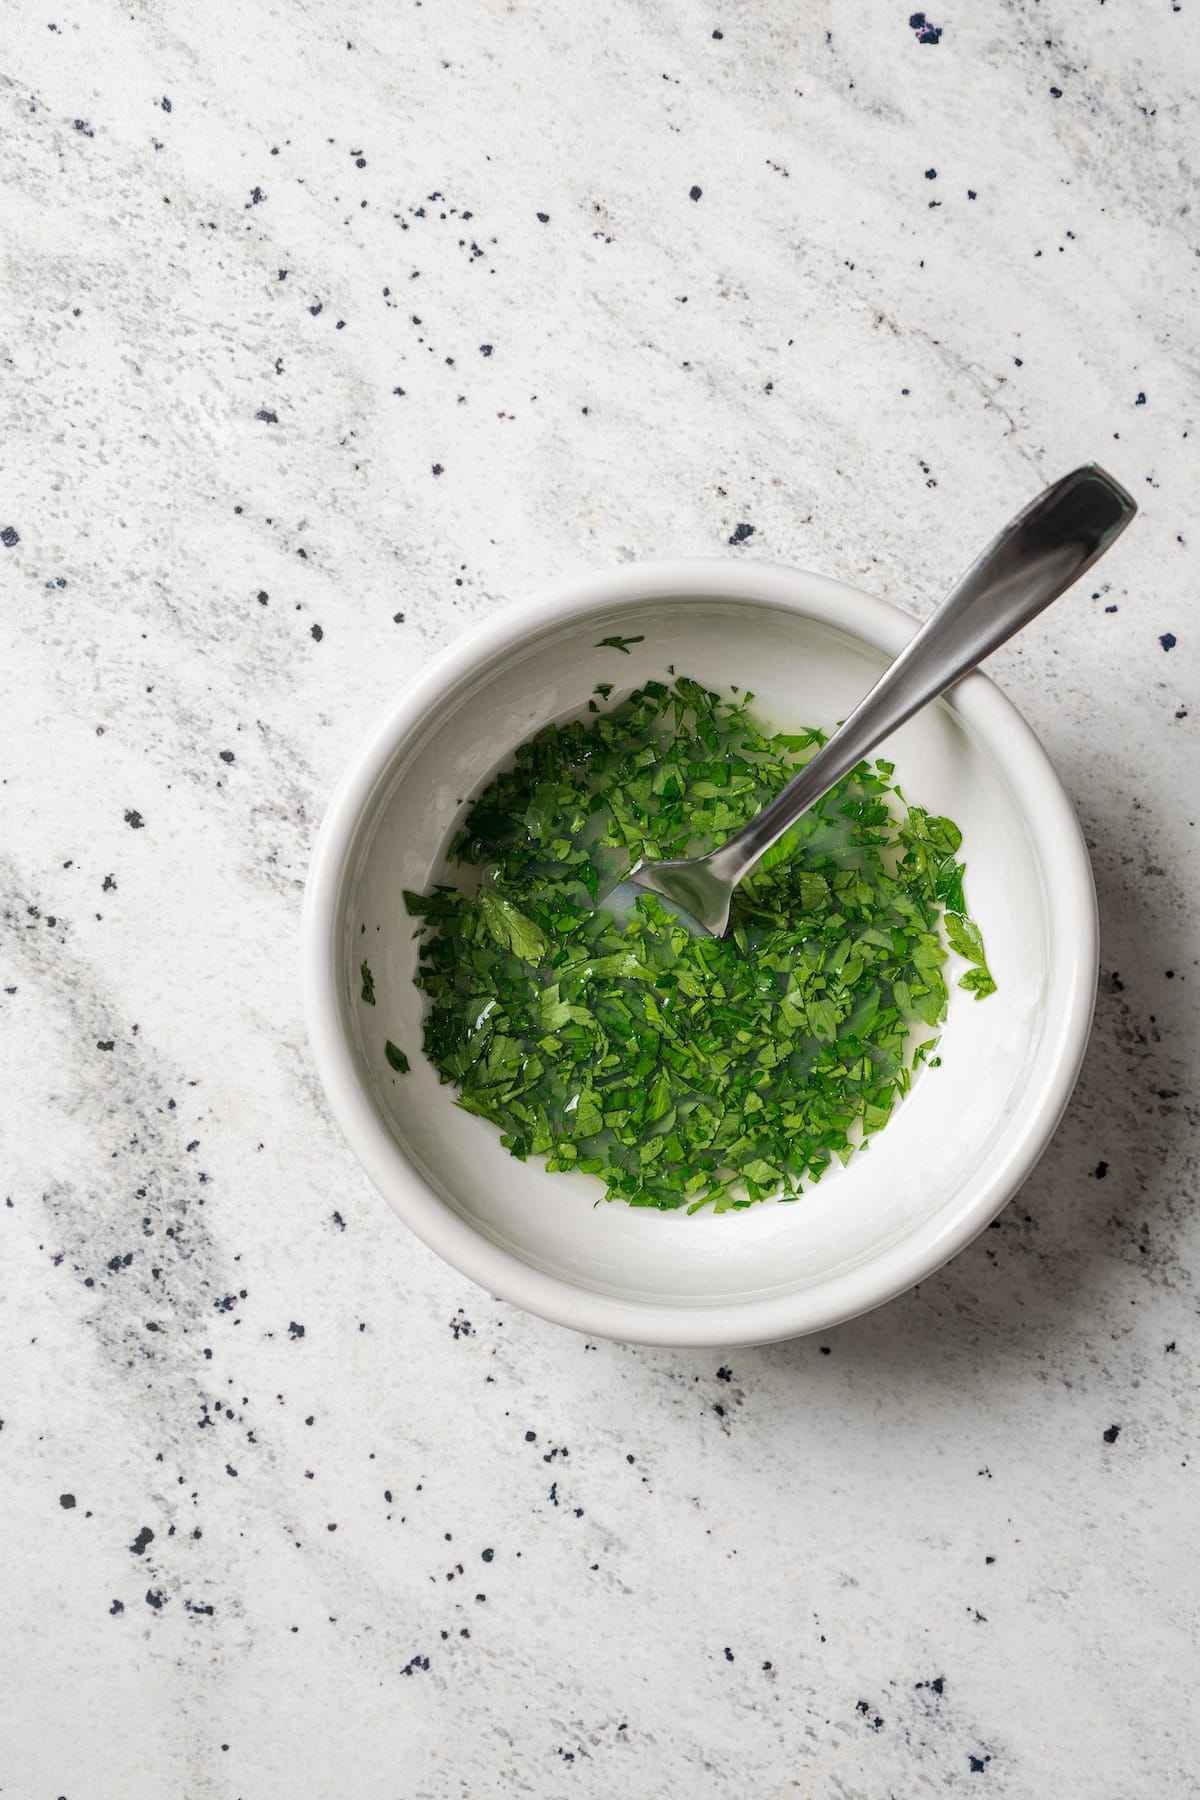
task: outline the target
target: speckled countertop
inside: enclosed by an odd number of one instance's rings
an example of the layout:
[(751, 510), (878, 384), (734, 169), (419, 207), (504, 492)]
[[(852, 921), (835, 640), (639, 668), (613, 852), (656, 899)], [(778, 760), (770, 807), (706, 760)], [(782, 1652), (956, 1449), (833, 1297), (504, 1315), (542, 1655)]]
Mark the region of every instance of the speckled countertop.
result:
[[(432, 1800), (494, 1796), (858, 1800), (940, 1793), (1168, 1800), (1197, 1792), (1197, 1454), (1198, 674), (1196, 8), (1192, 0), (967, 4), (935, 14), (824, 4), (263, 0), (49, 0), (10, 9), (0, 53), (2, 811), (0, 1337), (0, 1794), (7, 1800)], [(1049, 614), (996, 668), (1061, 768), (1092, 844), (1104, 922), (1097, 1030), (1073, 1106), (1034, 1179), (980, 1242), (918, 1292), (825, 1338), (722, 1357), (592, 1344), (494, 1302), (431, 1258), (376, 1198), (329, 1119), (309, 1063), (296, 983), (297, 915), (314, 825), (365, 724), (440, 644), (539, 581), (637, 556), (718, 552), (818, 568), (925, 610), (987, 532), (1052, 476), (1094, 455), (1134, 489), (1143, 513), (1097, 581)]]

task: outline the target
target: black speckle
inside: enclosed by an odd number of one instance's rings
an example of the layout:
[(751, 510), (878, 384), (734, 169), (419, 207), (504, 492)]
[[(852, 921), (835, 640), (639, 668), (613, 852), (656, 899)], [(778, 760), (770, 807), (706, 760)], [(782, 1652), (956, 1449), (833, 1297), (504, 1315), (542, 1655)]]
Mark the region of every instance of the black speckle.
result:
[(693, 185), (689, 191), (689, 197), (694, 202), (698, 202), (702, 196), (702, 189), (697, 185)]
[(917, 12), (909, 17), (909, 26), (917, 35), (917, 43), (935, 45), (939, 42), (942, 35), (942, 28), (934, 26), (928, 22), (925, 13)]
[(734, 1662), (735, 1658), (731, 1648), (725, 1645), (723, 1652), (725, 1660), (730, 1663)]
[(1052, 85), (1049, 90), (1051, 97), (1058, 98), (1062, 98), (1062, 90)]
[(316, 301), (307, 308), (311, 315), (315, 317), (319, 315), (323, 309), (323, 303)]
[(480, 354), (486, 357), (490, 357), (493, 352), (493, 345), (489, 343), (479, 345)]
[(1177, 640), (1173, 633), (1169, 632), (1160, 635), (1159, 640), (1161, 646), (1164, 651), (1169, 651), (1176, 646)]
[(124, 814), (124, 819), (131, 829), (140, 829), (144, 827), (144, 820), (140, 812), (135, 809), (127, 809)]
[(109, 1610), (111, 1616), (118, 1616), (124, 1613), (124, 1603), (118, 1599), (114, 1599)]
[(1107, 1162), (1102, 1160), (1097, 1164), (1093, 1173), (1096, 1179), (1104, 1179), (1108, 1172), (1108, 1166)]
[(302, 1339), (305, 1335), (305, 1325), (293, 1321), (288, 1324), (289, 1336), (293, 1339)]
[(96, 1048), (99, 1050), (109, 1052), (113, 1051), (115, 1047), (115, 1040), (96, 1040)]
[(65, 1510), (70, 1510), (75, 1508), (77, 1503), (74, 1495), (70, 1493), (64, 1493), (59, 1496), (59, 1505)]
[(723, 39), (724, 33), (719, 29), (714, 29), (711, 35), (713, 40), (719, 41)]
[(230, 750), (222, 750), (219, 754), (221, 760), (227, 764), (232, 765), (235, 760), (235, 754)]
[(984, 1772), (986, 1768), (987, 1763), (992, 1759), (986, 1755), (981, 1758), (969, 1753), (968, 1760), (970, 1772)]
[(89, 138), (94, 137), (94, 131), (90, 126), (89, 122), (81, 118), (76, 118), (73, 122), (74, 128), (77, 132)]
[(0, 543), (9, 548), (16, 546), (20, 542), (19, 534), (14, 526), (9, 525), (0, 530)]
[(260, 408), (255, 414), (255, 418), (260, 421), (271, 424), (278, 423), (278, 414), (273, 410), (265, 408)]
[(931, 167), (925, 171), (925, 180), (933, 180), (937, 178), (937, 173), (936, 169)]
[(324, 634), (323, 629), (318, 623), (314, 623), (311, 628), (311, 635), (314, 641), (322, 642)]
[(263, 203), (267, 197), (260, 186), (254, 186), (251, 191), (250, 200), (249, 204), (256, 205)]
[(269, 593), (265, 590), (259, 590), (256, 596), (258, 603), (263, 606), (267, 606), (269, 599)]
[(525, 1432), (524, 1438), (527, 1443), (536, 1441), (536, 1433), (531, 1429)]
[(166, 113), (171, 113), (173, 109), (171, 100), (168, 97), (162, 96), (160, 103), (161, 109)]
[(494, 1548), (488, 1547), (481, 1551), (481, 1559), (486, 1563), (492, 1562), (494, 1555)]
[(974, 201), (977, 197), (977, 192), (974, 190), (967, 190), (967, 196), (969, 200)]
[(731, 545), (737, 545), (746, 541), (755, 534), (755, 527), (745, 522), (740, 522), (735, 527), (734, 531), (727, 541)]
[(1102, 1433), (1104, 1442), (1111, 1445), (1115, 1443), (1119, 1437), (1121, 1428), (1119, 1425), (1112, 1424)]
[(162, 1590), (150, 1589), (146, 1592), (145, 1598), (146, 1604), (156, 1610), (161, 1610), (166, 1603), (168, 1597)]
[(547, 213), (539, 211), (536, 215), (538, 221), (544, 224), (549, 222), (549, 216)]
[(1135, 404), (1139, 406), (1147, 404), (1145, 392), (1139, 391), (1136, 398)]
[(360, 169), (365, 168), (367, 165), (366, 159), (361, 156), (355, 158), (355, 166)]
[(288, 269), (279, 269), (277, 272), (277, 278), (280, 282), (286, 280), (288, 273)]
[(731, 1369), (726, 1366), (720, 1366), (716, 1372), (716, 1379), (723, 1382), (731, 1382), (733, 1378)]
[(444, 471), (443, 466), (439, 463), (434, 463), (432, 466), (432, 474), (436, 477), (440, 476)]
[(149, 1544), (154, 1541), (155, 1534), (150, 1527), (142, 1527), (138, 1532), (134, 1541), (129, 1547), (130, 1552), (139, 1556), (143, 1555)]

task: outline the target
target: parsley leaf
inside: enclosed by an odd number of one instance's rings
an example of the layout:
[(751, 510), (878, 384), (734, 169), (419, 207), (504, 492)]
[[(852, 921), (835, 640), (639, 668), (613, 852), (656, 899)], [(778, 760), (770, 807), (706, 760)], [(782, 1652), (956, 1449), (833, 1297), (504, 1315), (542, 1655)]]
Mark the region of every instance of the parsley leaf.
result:
[(945, 920), (948, 937), (952, 948), (974, 965), (958, 980), (959, 987), (975, 993), (977, 999), (982, 999), (996, 991), (996, 984), (987, 965), (982, 936), (977, 925), (970, 918), (947, 911)]
[(409, 1073), (410, 1065), (408, 1057), (390, 1039), (385, 1042), (385, 1058), (392, 1069), (400, 1073)]
[(952, 948), (971, 962), (977, 963), (983, 961), (983, 947), (982, 938), (978, 928), (972, 920), (949, 912), (946, 916), (946, 930)]
[(538, 962), (545, 950), (545, 938), (538, 926), (522, 914), (509, 900), (490, 890), (482, 889), (477, 896), (479, 908), (484, 925), (496, 944), (502, 949), (509, 949), (529, 963)]
[(362, 1001), (373, 1006), (376, 1004), (373, 976), (367, 961), (364, 959), (361, 964), (361, 979), (362, 983), (361, 996)]
[(615, 635), (604, 638), (593, 647), (612, 647), (627, 655), (629, 654), (628, 645), (644, 642), (644, 633), (636, 636), (623, 637)]

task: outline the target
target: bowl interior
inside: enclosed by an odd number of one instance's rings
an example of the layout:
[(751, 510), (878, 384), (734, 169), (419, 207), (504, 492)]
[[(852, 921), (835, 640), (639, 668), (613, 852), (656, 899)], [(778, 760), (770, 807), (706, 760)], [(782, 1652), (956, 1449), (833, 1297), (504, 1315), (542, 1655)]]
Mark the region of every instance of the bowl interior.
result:
[[(752, 687), (758, 714), (778, 727), (831, 726), (848, 713), (909, 635), (912, 623), (876, 602), (867, 620), (848, 606), (858, 633), (840, 627), (823, 583), (824, 601), (809, 614), (762, 598), (679, 594), (568, 611), (514, 643), (496, 643), (461, 673), (395, 746), (358, 820), (341, 880), (335, 936), (341, 1029), (361, 1090), (401, 1156), (379, 1182), (404, 1212), (396, 1183), (424, 1181), (423, 1205), (439, 1204), (528, 1269), (634, 1307), (723, 1309), (789, 1296), (797, 1317), (825, 1318), (818, 1293), (886, 1260), (920, 1235), (930, 1268), (958, 1244), (967, 1197), (999, 1178), (1012, 1151), (1013, 1123), (1036, 1096), (1061, 1049), (1063, 1005), (1052, 998), (1057, 955), (1044, 861), (1029, 820), (1039, 801), (1035, 783), (1004, 767), (991, 713), (1033, 742), (992, 687), (977, 676), (911, 722), (885, 746), (907, 799), (954, 818), (962, 828), (968, 904), (981, 926), (999, 992), (982, 1002), (954, 987), (937, 1070), (923, 1071), (887, 1126), (845, 1169), (836, 1168), (794, 1204), (771, 1202), (724, 1216), (663, 1214), (604, 1203), (599, 1182), (509, 1158), (490, 1124), (462, 1112), (420, 1052), (423, 999), (413, 985), (417, 949), (400, 890), (426, 888), (462, 806), (522, 740), (550, 721), (580, 714), (597, 682), (613, 682), (618, 693), (673, 666), (712, 687)], [(387, 1037), (407, 1051), (412, 1072), (396, 1076), (384, 1058)], [(362, 1003), (359, 967), (365, 956), (373, 973), (376, 1005)], [(612, 634), (641, 635), (627, 655), (597, 644)], [(715, 1316), (710, 1343), (725, 1336)]]

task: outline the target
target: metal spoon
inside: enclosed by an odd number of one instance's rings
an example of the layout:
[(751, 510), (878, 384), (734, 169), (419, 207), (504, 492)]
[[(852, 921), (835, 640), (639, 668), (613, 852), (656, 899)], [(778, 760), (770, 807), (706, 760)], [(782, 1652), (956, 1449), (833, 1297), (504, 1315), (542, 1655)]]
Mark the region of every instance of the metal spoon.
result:
[(727, 928), (733, 889), (786, 830), (891, 733), (972, 670), (1068, 588), (1107, 550), (1136, 514), (1136, 503), (1120, 484), (1095, 464), (1086, 464), (1047, 488), (990, 543), (850, 716), (805, 767), (755, 818), (736, 832), (718, 849), (700, 858), (637, 864), (602, 902), (607, 911), (626, 912), (641, 891), (652, 891), (683, 909), (682, 922), (697, 932), (721, 936)]

